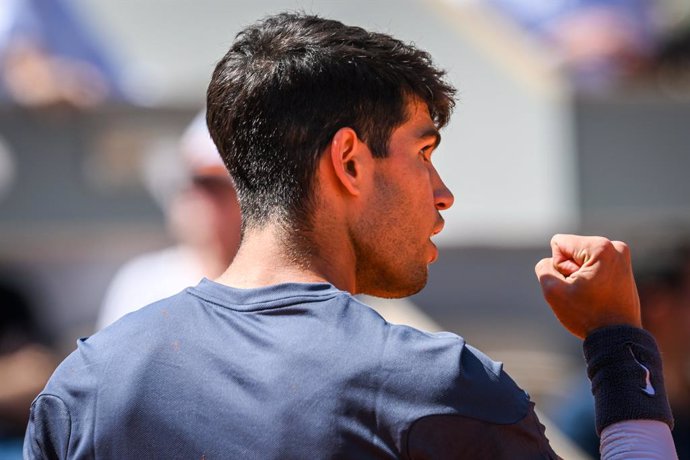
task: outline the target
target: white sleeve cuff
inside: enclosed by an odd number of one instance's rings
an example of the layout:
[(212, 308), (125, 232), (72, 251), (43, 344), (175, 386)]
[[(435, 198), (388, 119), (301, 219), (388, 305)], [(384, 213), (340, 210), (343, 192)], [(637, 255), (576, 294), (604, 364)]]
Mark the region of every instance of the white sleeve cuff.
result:
[(627, 420), (608, 425), (601, 433), (600, 451), (602, 460), (622, 460), (635, 459), (644, 460), (648, 459), (671, 460), (678, 459), (669, 426), (664, 422), (652, 420)]

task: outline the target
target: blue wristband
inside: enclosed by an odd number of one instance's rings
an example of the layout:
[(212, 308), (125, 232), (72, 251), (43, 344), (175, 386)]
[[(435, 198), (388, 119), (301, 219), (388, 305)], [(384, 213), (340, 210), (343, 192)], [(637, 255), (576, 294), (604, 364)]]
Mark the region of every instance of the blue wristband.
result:
[(673, 428), (673, 418), (667, 398), (663, 378), (661, 358), (655, 341), (652, 335), (642, 329), (629, 326), (613, 326), (595, 330), (585, 339), (583, 346), (588, 375), (591, 380), (596, 412), (596, 428), (598, 434), (609, 425), (620, 421), (642, 419), (663, 421)]

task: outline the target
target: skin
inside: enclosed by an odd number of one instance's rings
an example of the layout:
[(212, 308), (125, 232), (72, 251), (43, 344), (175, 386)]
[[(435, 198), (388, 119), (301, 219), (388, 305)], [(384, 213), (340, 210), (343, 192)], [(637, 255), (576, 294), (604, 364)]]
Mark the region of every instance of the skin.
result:
[[(436, 260), (438, 253), (430, 238), (444, 228), (440, 212), (453, 205), (453, 197), (431, 162), (431, 154), (438, 145), (440, 137), (425, 105), (413, 99), (408, 105), (408, 119), (391, 134), (387, 158), (377, 159), (352, 128), (345, 127), (338, 130), (318, 162), (315, 187), (316, 203), (313, 216), (313, 227), (308, 234), (298, 234), (279, 221), (257, 228), (248, 228), (234, 261), (216, 281), (237, 288), (253, 288), (289, 282), (328, 282), (344, 291), (387, 297), (403, 297), (419, 291), (426, 283), (429, 264)], [(572, 235), (555, 235), (551, 241), (552, 257), (541, 260), (535, 269), (546, 299), (565, 328), (581, 339), (600, 327), (618, 325), (641, 327), (639, 300), (632, 273), (629, 250), (624, 243), (603, 238)]]
[[(358, 262), (359, 290), (380, 297), (394, 298), (408, 296), (420, 291), (427, 283), (428, 265), (436, 260), (439, 252), (429, 238), (441, 231), (444, 224), (440, 212), (452, 206), (454, 198), (441, 179), (431, 160), (432, 153), (441, 139), (429, 116), (426, 106), (422, 104), (414, 104), (410, 110), (411, 114), (409, 122), (392, 132), (388, 158), (377, 160), (372, 197), (365, 204), (365, 209), (353, 232), (353, 243)], [(372, 220), (371, 215), (378, 215)]]
[(543, 259), (536, 265), (535, 270), (545, 298), (564, 327), (574, 335), (580, 338), (584, 338), (597, 329), (610, 326), (623, 325), (641, 327), (640, 303), (633, 275), (629, 249), (625, 243), (618, 241), (611, 241), (605, 238), (557, 234), (551, 240), (552, 257)]
[[(306, 235), (294, 235), (279, 222), (246, 232), (234, 261), (217, 281), (234, 287), (251, 288), (287, 282), (328, 282), (345, 291), (389, 297), (402, 297), (419, 291), (426, 284), (428, 265), (436, 260), (438, 252), (430, 239), (444, 228), (440, 212), (453, 205), (453, 196), (441, 179), (431, 162), (431, 155), (441, 139), (425, 105), (413, 100), (408, 105), (408, 120), (391, 133), (388, 157), (375, 159), (368, 147), (350, 127), (344, 127), (337, 132), (319, 160), (315, 186), (315, 196), (319, 197), (314, 209), (312, 230)], [(304, 248), (295, 255), (295, 246)]]

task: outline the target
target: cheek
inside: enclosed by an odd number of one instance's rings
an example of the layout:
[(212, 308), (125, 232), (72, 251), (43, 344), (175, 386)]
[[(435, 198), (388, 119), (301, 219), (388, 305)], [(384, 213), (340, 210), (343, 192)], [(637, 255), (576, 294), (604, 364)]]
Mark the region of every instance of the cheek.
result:
[(406, 233), (408, 240), (426, 228), (434, 225), (437, 219), (434, 198), (430, 165), (419, 160), (412, 161), (400, 168), (375, 176), (373, 196), (369, 215), (373, 215), (387, 227), (387, 231), (396, 235), (396, 239), (403, 239)]
[(406, 189), (414, 193), (416, 200), (420, 202), (433, 203), (433, 195), (435, 171), (433, 165), (429, 162), (420, 159), (411, 165), (401, 182)]
[(383, 203), (387, 203), (386, 207), (378, 207), (385, 210), (380, 213), (382, 239), (387, 242), (390, 250), (397, 253), (402, 257), (405, 253), (416, 252), (420, 242), (420, 230), (424, 228), (428, 219), (426, 211), (428, 205), (423, 204), (427, 201), (412, 188), (404, 185), (400, 187), (389, 187), (381, 197)]

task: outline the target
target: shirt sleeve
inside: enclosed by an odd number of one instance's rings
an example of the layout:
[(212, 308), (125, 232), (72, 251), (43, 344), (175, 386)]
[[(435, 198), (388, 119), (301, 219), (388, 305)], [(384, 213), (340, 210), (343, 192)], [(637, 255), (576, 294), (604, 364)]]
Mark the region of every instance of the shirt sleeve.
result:
[(68, 450), (71, 431), (71, 418), (67, 405), (59, 397), (48, 394), (42, 394), (32, 404), (29, 422), (25, 436), (23, 451), (24, 459), (64, 459), (68, 457)]
[(408, 436), (407, 457), (415, 460), (438, 459), (475, 458), (508, 459), (520, 458), (531, 459), (559, 459), (550, 446), (545, 434), (545, 428), (540, 422), (534, 410), (534, 404), (531, 402), (527, 415), (516, 423), (507, 424), (492, 423), (459, 415), (432, 415), (417, 420), (411, 428)]
[(607, 426), (602, 432), (600, 450), (602, 460), (627, 460), (631, 459), (642, 460), (673, 460), (678, 458), (669, 426), (665, 423), (653, 420), (628, 420)]

